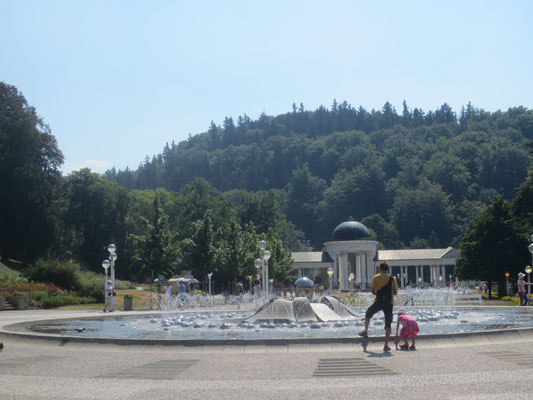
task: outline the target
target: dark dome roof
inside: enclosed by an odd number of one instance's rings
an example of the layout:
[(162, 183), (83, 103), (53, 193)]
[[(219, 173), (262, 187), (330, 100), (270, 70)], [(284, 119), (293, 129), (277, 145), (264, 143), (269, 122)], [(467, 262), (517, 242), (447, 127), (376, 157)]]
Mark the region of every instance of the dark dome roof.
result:
[(307, 277), (299, 277), (295, 282), (295, 286), (300, 287), (313, 287), (314, 283), (312, 280)]
[(333, 232), (332, 237), (333, 241), (341, 241), (364, 240), (372, 240), (371, 234), (366, 226), (350, 217), (344, 222), (338, 225)]

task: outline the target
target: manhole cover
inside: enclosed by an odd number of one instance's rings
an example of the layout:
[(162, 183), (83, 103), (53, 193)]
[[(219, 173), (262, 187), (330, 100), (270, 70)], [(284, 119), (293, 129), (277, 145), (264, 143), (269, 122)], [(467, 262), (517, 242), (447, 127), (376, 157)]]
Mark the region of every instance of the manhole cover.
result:
[(196, 363), (199, 360), (162, 360), (157, 362), (140, 365), (135, 367), (108, 373), (100, 376), (100, 378), (129, 379), (142, 379), (165, 380), (170, 380), (174, 379), (182, 372)]
[(320, 359), (316, 368), (312, 376), (317, 377), (347, 376), (351, 377), (358, 376), (372, 376), (393, 375), (397, 375), (396, 372), (383, 367), (360, 358), (345, 358), (341, 359)]

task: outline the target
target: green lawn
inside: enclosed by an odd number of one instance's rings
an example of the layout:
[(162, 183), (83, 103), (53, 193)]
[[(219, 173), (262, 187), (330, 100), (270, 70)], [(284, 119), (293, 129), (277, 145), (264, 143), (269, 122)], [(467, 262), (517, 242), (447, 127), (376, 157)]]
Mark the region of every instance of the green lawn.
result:
[[(115, 309), (119, 310), (123, 310), (124, 300), (124, 296), (127, 295), (132, 296), (133, 300), (133, 310), (146, 310), (150, 309), (150, 292), (145, 291), (143, 290), (129, 289), (127, 290), (117, 290), (117, 295), (115, 298)], [(103, 303), (93, 303), (91, 304), (87, 304), (63, 306), (58, 308), (60, 310), (99, 310), (103, 309), (104, 305)], [(153, 296), (153, 305), (157, 304), (156, 303), (156, 294), (154, 291)]]

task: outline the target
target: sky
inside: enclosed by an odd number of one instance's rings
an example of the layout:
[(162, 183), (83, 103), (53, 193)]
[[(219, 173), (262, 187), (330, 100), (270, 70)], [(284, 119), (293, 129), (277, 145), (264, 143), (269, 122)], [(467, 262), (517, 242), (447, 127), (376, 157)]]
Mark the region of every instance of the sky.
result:
[(112, 167), (136, 169), (146, 158), (161, 153), (165, 143), (179, 142), (208, 129), (211, 121), (221, 125), (225, 117), (275, 115), (289, 112), (293, 103), (302, 104), (309, 110), (345, 100), (357, 108), (381, 109), (387, 100), (401, 113), (403, 100), (412, 109), (435, 110), (446, 102), (457, 112), (469, 102), (488, 111), (504, 110), (516, 106), (533, 107), (533, 2), (526, 0), (371, 1), (347, 0), (318, 1), (274, 0), (263, 1), (245, 0), (204, 1), (134, 0), (0, 0), (0, 81), (16, 86), (51, 129), (65, 157), (64, 174), (86, 167), (101, 174)]

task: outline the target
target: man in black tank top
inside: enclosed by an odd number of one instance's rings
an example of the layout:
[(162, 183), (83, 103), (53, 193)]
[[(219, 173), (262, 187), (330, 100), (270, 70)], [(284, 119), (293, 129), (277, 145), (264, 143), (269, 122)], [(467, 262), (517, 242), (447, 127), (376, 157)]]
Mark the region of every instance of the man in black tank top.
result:
[(363, 331), (359, 333), (360, 336), (367, 337), (368, 333), (369, 322), (373, 315), (380, 311), (383, 311), (385, 318), (385, 328), (386, 334), (384, 347), (384, 351), (389, 351), (391, 350), (388, 344), (390, 337), (391, 327), (393, 316), (393, 309), (394, 297), (397, 293), (397, 284), (395, 278), (388, 273), (389, 269), (388, 265), (385, 262), (380, 265), (380, 273), (374, 276), (370, 285), (372, 293), (376, 295), (375, 301), (367, 310), (365, 316), (365, 327)]

